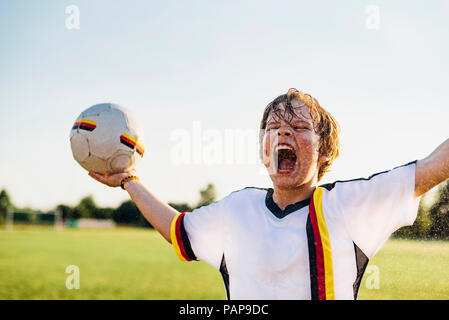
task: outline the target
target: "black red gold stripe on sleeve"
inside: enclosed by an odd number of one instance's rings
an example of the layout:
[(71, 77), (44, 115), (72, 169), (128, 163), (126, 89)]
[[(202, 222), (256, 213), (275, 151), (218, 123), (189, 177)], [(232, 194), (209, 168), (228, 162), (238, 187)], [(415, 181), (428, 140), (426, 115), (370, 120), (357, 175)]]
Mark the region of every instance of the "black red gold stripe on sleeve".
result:
[(125, 145), (132, 149), (136, 148), (136, 152), (140, 155), (143, 156), (145, 150), (142, 144), (135, 138), (125, 133), (120, 136), (120, 142)]
[(332, 254), (328, 229), (324, 218), (322, 202), (323, 196), (323, 188), (317, 188), (312, 197), (309, 207), (309, 216), (307, 220), (306, 229), (308, 241), (309, 253), (310, 276), (311, 294), (311, 298), (314, 300), (328, 300), (335, 299)]
[(82, 119), (76, 121), (73, 126), (72, 129), (78, 129), (78, 128), (83, 130), (92, 131), (96, 128), (96, 122), (91, 120), (86, 119)]
[(178, 215), (172, 220), (170, 233), (172, 244), (176, 254), (181, 261), (191, 261), (197, 259), (193, 251), (184, 226), (184, 219), (186, 212)]

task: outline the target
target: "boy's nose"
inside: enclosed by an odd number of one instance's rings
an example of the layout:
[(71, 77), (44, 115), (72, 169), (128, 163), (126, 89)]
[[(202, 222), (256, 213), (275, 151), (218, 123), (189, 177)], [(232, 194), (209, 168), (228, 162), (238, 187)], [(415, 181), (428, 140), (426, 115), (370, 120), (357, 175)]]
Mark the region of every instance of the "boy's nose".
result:
[(288, 127), (284, 126), (283, 126), (279, 128), (278, 132), (278, 136), (290, 136), (292, 135), (291, 132)]

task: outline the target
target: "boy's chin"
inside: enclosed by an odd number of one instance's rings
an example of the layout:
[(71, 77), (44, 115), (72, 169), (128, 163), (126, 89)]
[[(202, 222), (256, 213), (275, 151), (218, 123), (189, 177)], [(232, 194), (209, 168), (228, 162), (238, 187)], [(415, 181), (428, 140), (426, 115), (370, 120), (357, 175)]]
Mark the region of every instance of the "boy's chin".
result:
[(292, 175), (278, 174), (277, 172), (276, 174), (269, 175), (271, 179), (275, 188), (289, 189), (298, 187), (301, 183), (298, 178)]

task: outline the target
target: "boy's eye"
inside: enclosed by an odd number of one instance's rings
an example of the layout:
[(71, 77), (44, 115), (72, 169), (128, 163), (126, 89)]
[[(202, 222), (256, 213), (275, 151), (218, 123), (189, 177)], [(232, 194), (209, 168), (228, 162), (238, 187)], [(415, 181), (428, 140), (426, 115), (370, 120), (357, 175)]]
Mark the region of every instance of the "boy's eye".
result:
[[(281, 126), (281, 125), (276, 123), (272, 123), (267, 125), (266, 128), (267, 131), (279, 129)], [(310, 130), (310, 128), (306, 125), (291, 125), (291, 128), (295, 130)]]

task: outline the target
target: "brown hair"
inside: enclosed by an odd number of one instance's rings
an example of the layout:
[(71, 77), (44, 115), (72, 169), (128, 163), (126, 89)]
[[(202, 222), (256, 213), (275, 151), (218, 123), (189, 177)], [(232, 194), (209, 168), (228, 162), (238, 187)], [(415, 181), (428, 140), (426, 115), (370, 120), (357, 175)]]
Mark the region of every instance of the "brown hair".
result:
[[(278, 117), (285, 118), (285, 116), (291, 117), (290, 120), (296, 115), (290, 101), (294, 99), (297, 99), (303, 102), (308, 108), (312, 119), (314, 130), (320, 137), (320, 143), (319, 154), (327, 156), (329, 159), (320, 165), (318, 175), (318, 182), (328, 170), (333, 162), (339, 155), (340, 144), (339, 137), (340, 128), (337, 122), (329, 112), (322, 108), (316, 99), (309, 94), (297, 90), (293, 88), (294, 89), (289, 89), (287, 93), (279, 96), (267, 105), (264, 111), (260, 127), (260, 133), (259, 138), (261, 146), (260, 152), (262, 157), (263, 148), (262, 143), (268, 118), (271, 113), (275, 114)], [(285, 108), (281, 115), (280, 103), (285, 103)]]

